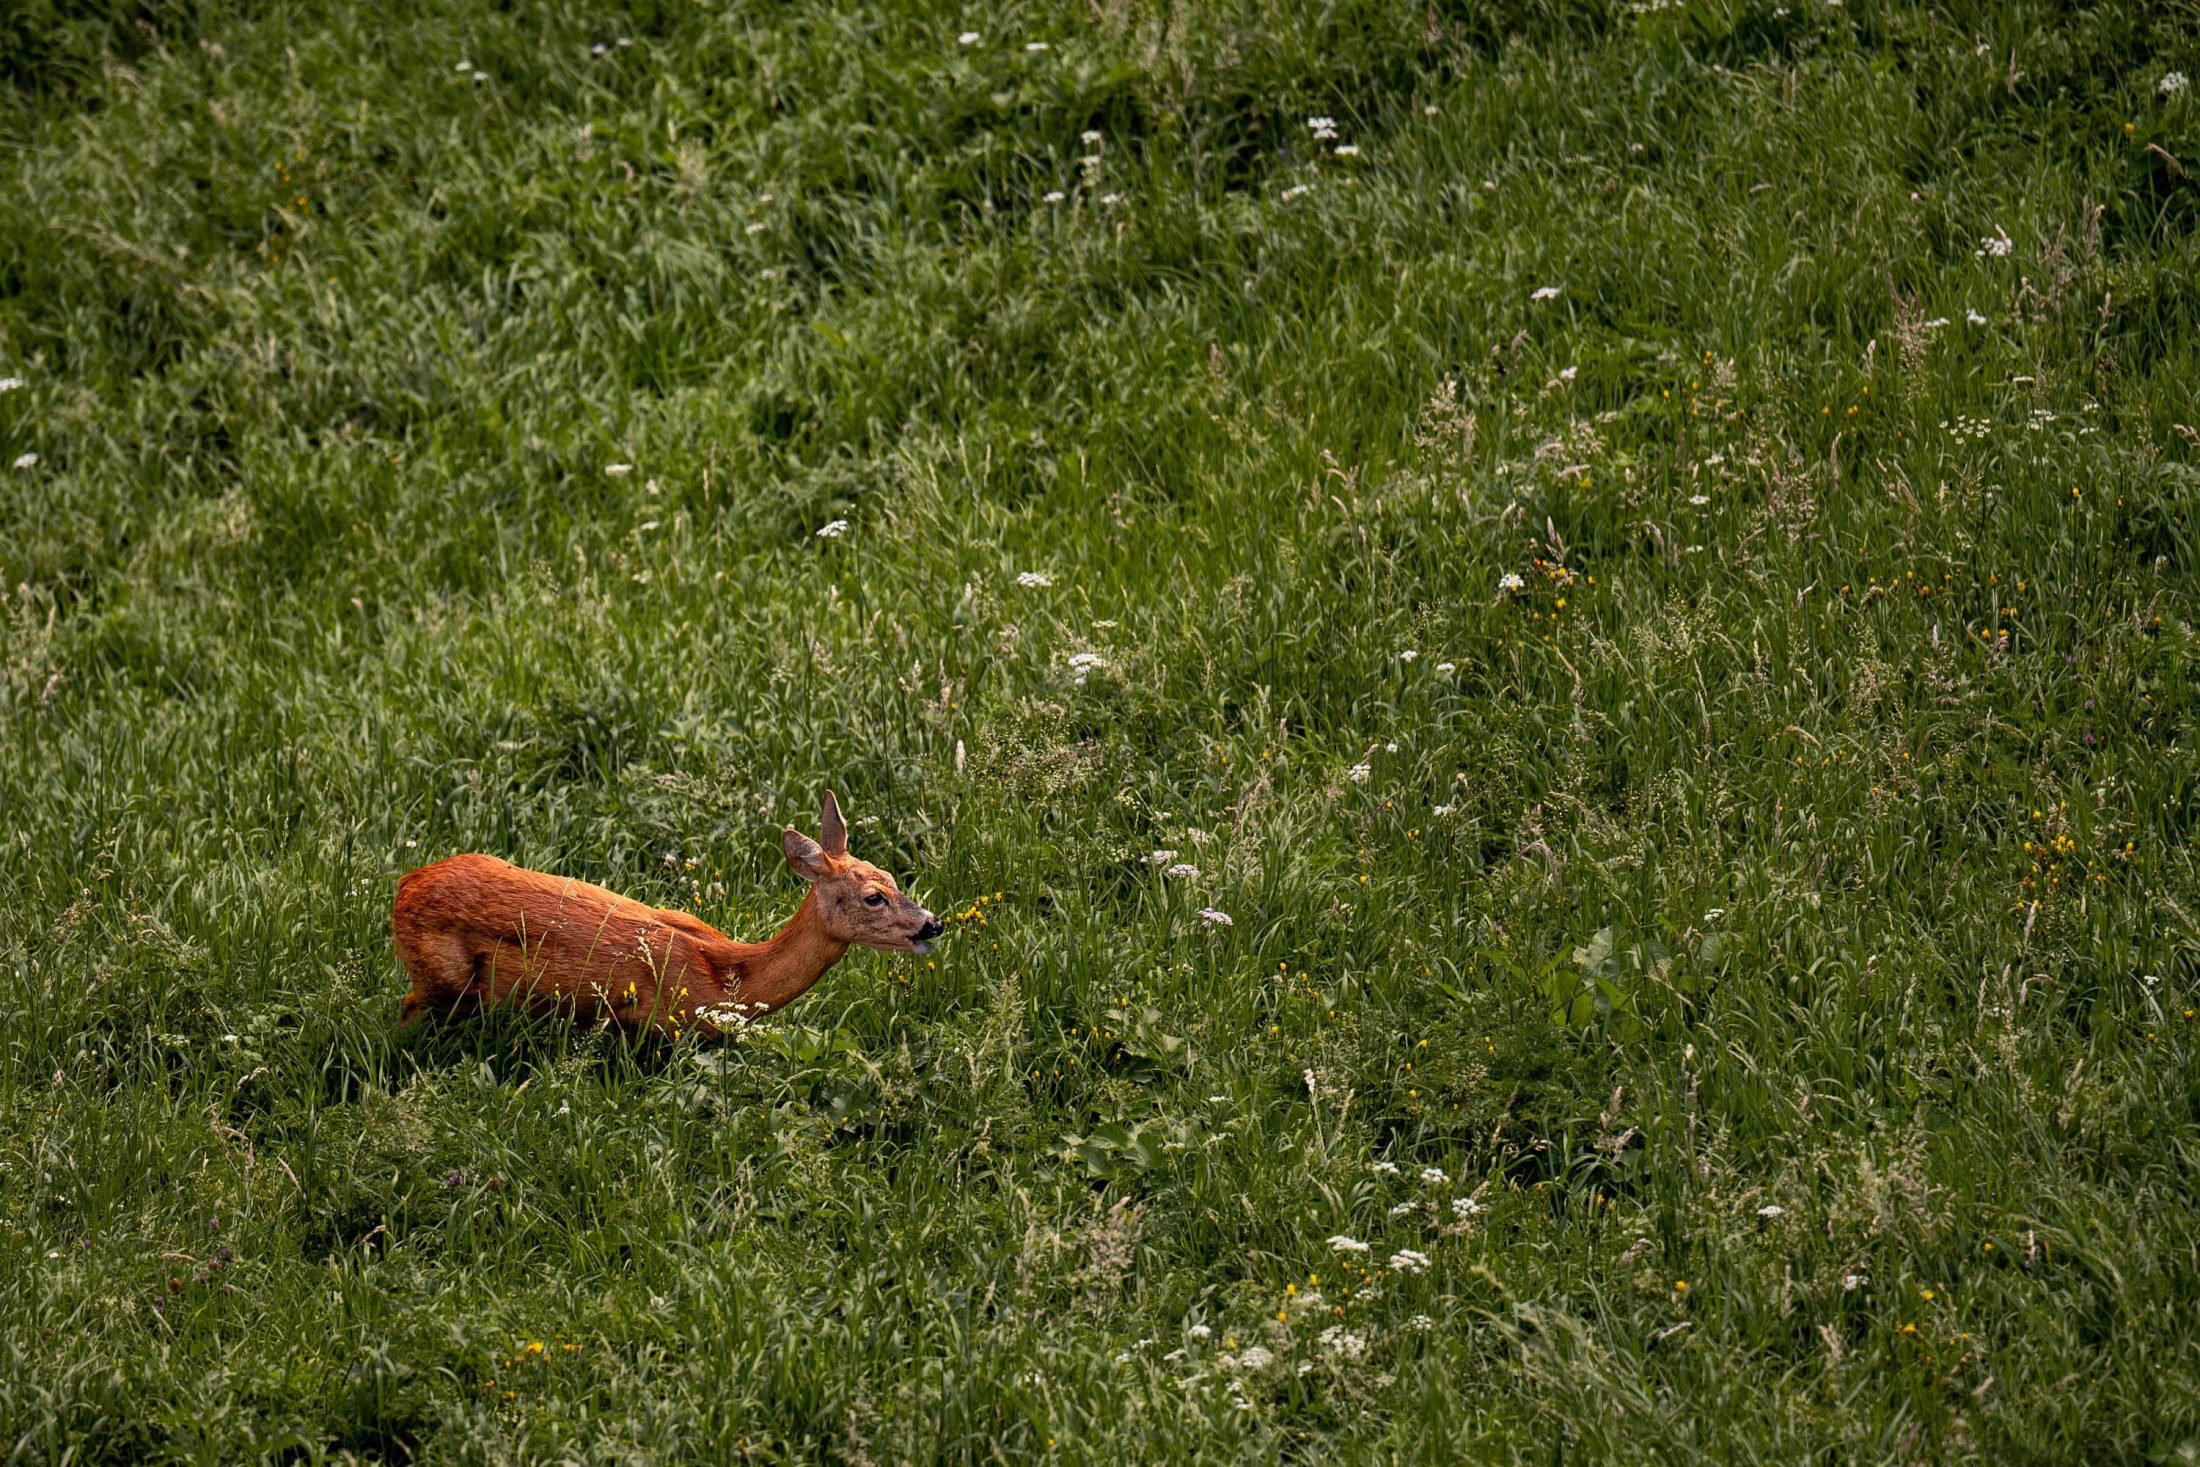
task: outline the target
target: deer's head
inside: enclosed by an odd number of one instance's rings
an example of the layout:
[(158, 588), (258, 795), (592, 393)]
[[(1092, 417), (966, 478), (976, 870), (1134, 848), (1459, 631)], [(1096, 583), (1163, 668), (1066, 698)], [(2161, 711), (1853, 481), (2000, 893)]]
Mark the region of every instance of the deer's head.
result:
[(892, 875), (847, 853), (847, 828), (834, 795), (829, 790), (824, 796), (819, 840), (813, 840), (790, 827), (783, 834), (783, 851), (791, 869), (813, 885), (817, 911), (828, 934), (838, 941), (885, 950), (925, 954), (944, 926), (933, 914), (903, 895)]

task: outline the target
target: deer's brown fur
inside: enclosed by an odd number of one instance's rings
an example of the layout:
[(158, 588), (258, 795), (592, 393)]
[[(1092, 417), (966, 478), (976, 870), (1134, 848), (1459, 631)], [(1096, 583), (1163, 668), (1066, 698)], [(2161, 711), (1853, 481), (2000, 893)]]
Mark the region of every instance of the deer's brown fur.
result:
[(457, 855), (410, 872), (398, 882), (392, 921), (393, 941), (413, 983), (401, 1011), (408, 1025), (425, 1013), (453, 1014), (493, 1003), (670, 1032), (693, 1026), (711, 1034), (730, 1022), (777, 1010), (813, 986), (853, 945), (921, 953), (942, 928), (933, 914), (908, 899), (885, 871), (846, 854), (846, 826), (829, 791), (821, 820), (822, 844), (788, 828), (782, 839), (786, 859), (812, 887), (787, 925), (766, 942), (740, 943), (689, 914), (650, 907), (593, 884), (524, 869), (484, 854)]

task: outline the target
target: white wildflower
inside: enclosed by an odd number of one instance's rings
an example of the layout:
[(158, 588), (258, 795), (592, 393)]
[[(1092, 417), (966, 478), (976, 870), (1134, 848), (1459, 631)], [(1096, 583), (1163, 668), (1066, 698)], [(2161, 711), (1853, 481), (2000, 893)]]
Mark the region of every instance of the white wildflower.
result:
[(1335, 156), (1344, 157), (1357, 157), (1361, 151), (1358, 145), (1347, 144), (1338, 146), (1333, 151)]
[(1513, 592), (1523, 590), (1525, 586), (1525, 581), (1518, 573), (1508, 572), (1499, 578), (1498, 586), (1499, 592)]
[(1210, 1326), (1202, 1323), (1195, 1323), (1187, 1328), (1186, 1333), (1189, 1338), (1196, 1340), (1204, 1340), (1210, 1338), (1213, 1332)]
[(1936, 330), (1950, 325), (1949, 317), (1937, 317), (1923, 323), (1923, 328), (1927, 330)]
[(1419, 1332), (1426, 1332), (1434, 1327), (1434, 1320), (1425, 1314), (1416, 1314), (1407, 1321), (1406, 1327)]
[(1019, 586), (1029, 588), (1043, 588), (1050, 587), (1052, 583), (1050, 575), (1042, 572), (1027, 571), (1018, 574), (1016, 581)]
[(1077, 676), (1077, 680), (1082, 682), (1092, 670), (1106, 667), (1109, 663), (1099, 654), (1087, 651), (1070, 654), (1066, 660), (1069, 667)]
[(1400, 1170), (1395, 1162), (1387, 1160), (1379, 1160), (1371, 1164), (1371, 1172), (1380, 1175), (1396, 1175)]
[(1066, 198), (1066, 194), (1059, 190), (1052, 190), (1043, 195), (1042, 202), (1052, 204), (1063, 202)]
[(1334, 119), (1327, 116), (1316, 116), (1307, 118), (1307, 125), (1317, 141), (1333, 140), (1337, 135), (1337, 127)]
[(1273, 1353), (1263, 1346), (1255, 1345), (1248, 1347), (1236, 1357), (1237, 1367), (1249, 1373), (1265, 1369), (1273, 1362)]
[(1216, 908), (1209, 907), (1200, 909), (1198, 914), (1207, 926), (1230, 926), (1234, 925), (1230, 916)]
[(1124, 196), (1118, 193), (1109, 193), (1101, 196), (1098, 201), (1102, 207), (1111, 207), (1123, 202)]
[(1554, 285), (1547, 285), (1538, 288), (1531, 293), (1531, 301), (1542, 302), (1557, 298), (1561, 292), (1561, 287)]
[(13, 462), (13, 468), (17, 470), (26, 470), (35, 466), (39, 461), (39, 455), (34, 452), (26, 452), (17, 457)]
[(1371, 766), (1364, 762), (1353, 764), (1347, 771), (1347, 778), (1355, 783), (1366, 783), (1371, 776)]
[(1432, 1185), (1441, 1185), (1448, 1180), (1446, 1173), (1441, 1169), (1432, 1166), (1424, 1168), (1420, 1174), (1420, 1178), (1424, 1183)]
[(767, 226), (764, 222), (758, 221), (749, 224), (744, 227), (744, 233), (751, 236), (759, 234), (765, 231)]
[(1844, 1291), (1853, 1292), (1866, 1285), (1870, 1282), (1868, 1275), (1860, 1273), (1852, 1273), (1845, 1276), (1842, 1281)]
[(1371, 1245), (1345, 1235), (1333, 1235), (1326, 1241), (1333, 1250), (1342, 1253), (1363, 1254), (1369, 1251)]
[(1455, 1215), (1463, 1219), (1478, 1215), (1484, 1211), (1482, 1205), (1472, 1196), (1453, 1199), (1451, 1206)]
[(1174, 862), (1179, 852), (1173, 849), (1164, 848), (1155, 850), (1146, 858), (1151, 864), (1164, 865)]
[(1974, 310), (1967, 310), (1967, 319), (1969, 324), (1975, 326), (1983, 326), (1989, 324), (1988, 318)]
[(1362, 1336), (1348, 1331), (1342, 1326), (1332, 1326), (1322, 1332), (1318, 1340), (1323, 1349), (1343, 1361), (1359, 1360), (1366, 1352), (1366, 1342)]
[(630, 475), (633, 467), (630, 463), (620, 462), (606, 465), (604, 471), (607, 476), (616, 478)]
[(1189, 863), (1179, 862), (1168, 867), (1164, 874), (1169, 877), (1179, 879), (1196, 879), (1200, 874), (1199, 868)]
[(1089, 145), (1099, 144), (1103, 138), (1102, 132), (1097, 129), (1088, 129), (1080, 134), (1081, 141)]
[(597, 42), (590, 47), (590, 55), (601, 58), (609, 53), (611, 48), (607, 43)]
[(456, 63), (454, 69), (457, 73), (464, 74), (472, 71), (473, 67), (471, 61), (462, 59)]
[(816, 535), (820, 538), (838, 538), (844, 535), (849, 529), (849, 522), (845, 519), (836, 519), (817, 529)]
[(1997, 226), (1995, 234), (1982, 239), (1978, 249), (1974, 251), (1974, 258), (1994, 257), (1999, 258), (2006, 257), (2012, 253), (2014, 246), (2011, 238)]
[(980, 33), (973, 31), (967, 31), (960, 34), (957, 38), (958, 44), (965, 46), (971, 46), (979, 43), (981, 39)]
[(1440, 818), (1448, 817), (1456, 813), (1457, 806), (1449, 804), (1433, 807), (1431, 813), (1433, 817)]
[(1449, 676), (1456, 672), (1456, 665), (1448, 660), (1436, 664), (1433, 670), (1438, 676)]
[(1570, 366), (1563, 369), (1557, 374), (1558, 380), (1565, 382), (1571, 382), (1577, 379), (1578, 373), (1578, 366)]
[(1725, 909), (1714, 907), (1706, 911), (1702, 920), (1707, 924), (1713, 923), (1723, 918), (1726, 914)]
[(1419, 654), (1417, 650), (1409, 648), (1400, 651), (1398, 655), (1399, 659), (1402, 663), (1411, 663), (1417, 659)]
[(1689, 497), (1688, 503), (1693, 506), (1701, 507), (1709, 504), (1710, 500), (1708, 495), (1696, 494)]
[(2161, 95), (2166, 97), (2173, 96), (2185, 90), (2189, 81), (2184, 73), (2174, 70), (2164, 74), (2159, 83), (2158, 90)]
[(1032, 53), (1045, 52), (1051, 49), (1049, 44), (1042, 41), (1026, 42), (1025, 50)]
[(0, 378), (0, 394), (21, 389), (27, 386), (23, 378), (10, 376), (5, 378)]
[(1403, 1273), (1422, 1273), (1430, 1266), (1430, 1260), (1426, 1254), (1417, 1250), (1405, 1249), (1393, 1254), (1388, 1264), (1393, 1270)]
[(1757, 1215), (1764, 1218), (1776, 1218), (1784, 1214), (1785, 1208), (1777, 1204), (1767, 1204), (1757, 1209)]
[(1303, 184), (1284, 189), (1280, 196), (1282, 201), (1288, 203), (1312, 191), (1313, 185), (1309, 184)]
[(1412, 1202), (1402, 1202), (1392, 1206), (1387, 1213), (1390, 1218), (1395, 1219), (1405, 1216), (1418, 1210), (1419, 1204)]

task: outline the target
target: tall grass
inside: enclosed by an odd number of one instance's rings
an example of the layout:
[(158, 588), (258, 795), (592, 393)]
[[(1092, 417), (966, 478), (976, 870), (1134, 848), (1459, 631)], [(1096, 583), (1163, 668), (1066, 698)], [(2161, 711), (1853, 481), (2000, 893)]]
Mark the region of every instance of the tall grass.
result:
[[(2200, 508), (2200, 95), (2193, 5), (1606, 3), (959, 6), (40, 0), (0, 20), (0, 461), (0, 1153), (0, 1420), (19, 1460), (2190, 1460), (2200, 1449), (2194, 511)], [(851, 844), (957, 920), (934, 958), (853, 957), (796, 1008), (718, 1048), (663, 1047), (506, 1016), (400, 1032), (386, 913), (398, 873), (478, 848), (763, 935), (798, 899), (775, 839), (832, 786), (856, 820)]]

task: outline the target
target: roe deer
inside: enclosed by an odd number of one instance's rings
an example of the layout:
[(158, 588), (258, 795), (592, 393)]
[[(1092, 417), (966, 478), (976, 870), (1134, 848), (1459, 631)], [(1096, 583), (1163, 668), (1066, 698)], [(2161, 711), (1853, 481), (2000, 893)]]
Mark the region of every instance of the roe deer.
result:
[(459, 855), (413, 870), (398, 882), (392, 921), (393, 943), (413, 982), (400, 1012), (408, 1026), (427, 1011), (451, 1015), (489, 1002), (673, 1033), (690, 1024), (705, 1035), (785, 1005), (816, 983), (854, 944), (922, 955), (944, 928), (940, 920), (905, 896), (887, 872), (847, 854), (847, 829), (833, 793), (826, 792), (819, 842), (786, 828), (782, 843), (786, 861), (811, 887), (794, 916), (764, 943), (737, 943), (692, 915), (649, 907), (594, 885), (519, 868), (486, 854)]

